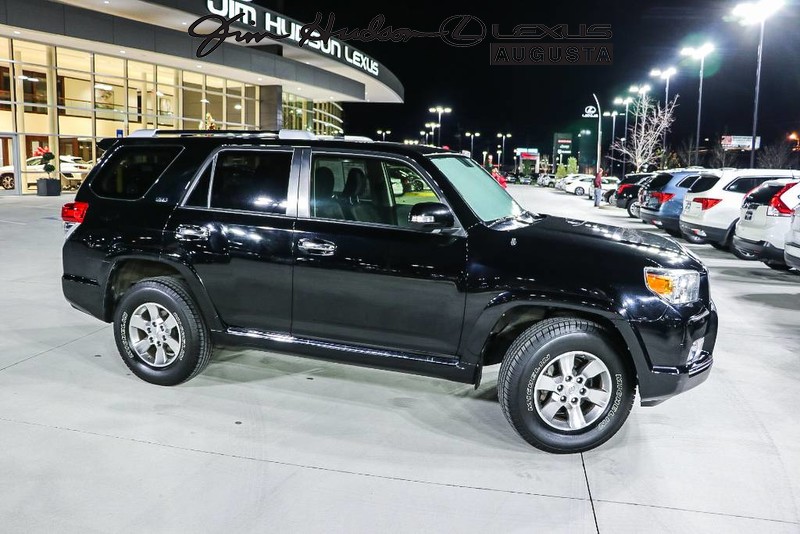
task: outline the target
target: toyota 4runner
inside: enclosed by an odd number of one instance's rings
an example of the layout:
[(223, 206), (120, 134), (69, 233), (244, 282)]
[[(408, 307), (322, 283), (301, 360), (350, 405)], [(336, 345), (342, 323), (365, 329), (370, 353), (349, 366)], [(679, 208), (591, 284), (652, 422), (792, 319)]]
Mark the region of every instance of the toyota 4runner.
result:
[(621, 428), (632, 407), (637, 386), (642, 405), (654, 405), (702, 382), (709, 376), (718, 322), (703, 263), (674, 241), (647, 233), (524, 211), (478, 163), (463, 155), (431, 147), (341, 139), (320, 139), (303, 132), (143, 132), (131, 137), (101, 141), (105, 154), (61, 213), (67, 233), (63, 251), (63, 293), (74, 307), (112, 324), (117, 346), (125, 364), (140, 378), (156, 385), (177, 385), (195, 376), (210, 363), (214, 346), (249, 347), (425, 375), (478, 385), (485, 366), (500, 364), (497, 389), (502, 412), (523, 439), (542, 450), (560, 453), (585, 451), (606, 441)]

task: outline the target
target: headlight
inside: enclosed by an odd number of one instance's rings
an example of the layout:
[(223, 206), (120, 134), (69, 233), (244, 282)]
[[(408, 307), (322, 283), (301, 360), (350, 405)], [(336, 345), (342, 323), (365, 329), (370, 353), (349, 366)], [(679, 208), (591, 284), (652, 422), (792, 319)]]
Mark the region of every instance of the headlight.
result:
[(700, 273), (692, 270), (665, 269), (645, 267), (644, 271), (646, 286), (654, 293), (672, 304), (683, 304), (696, 301), (699, 297)]

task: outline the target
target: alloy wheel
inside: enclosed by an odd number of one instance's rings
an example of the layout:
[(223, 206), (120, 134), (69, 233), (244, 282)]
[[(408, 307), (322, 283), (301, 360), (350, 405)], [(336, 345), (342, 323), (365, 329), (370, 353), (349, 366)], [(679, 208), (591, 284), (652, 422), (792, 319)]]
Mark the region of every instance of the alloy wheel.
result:
[(178, 358), (182, 345), (181, 331), (174, 315), (164, 307), (156, 303), (148, 302), (136, 308), (131, 317), (128, 328), (128, 343), (133, 352), (143, 361), (152, 367), (161, 368), (169, 366)]

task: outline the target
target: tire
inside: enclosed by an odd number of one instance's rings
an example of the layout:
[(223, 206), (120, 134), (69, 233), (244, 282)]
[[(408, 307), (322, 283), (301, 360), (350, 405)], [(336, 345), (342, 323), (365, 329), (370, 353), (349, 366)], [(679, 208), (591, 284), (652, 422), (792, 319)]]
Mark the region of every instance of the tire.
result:
[(3, 174), (0, 178), (0, 185), (3, 189), (8, 190), (12, 190), (15, 186), (15, 182), (14, 175), (10, 174)]
[(782, 263), (772, 262), (762, 262), (770, 268), (777, 271), (788, 271), (792, 268), (787, 265)]
[[(498, 395), (503, 414), (520, 436), (536, 448), (553, 453), (578, 453), (597, 447), (609, 439), (622, 427), (632, 408), (635, 396), (635, 375), (627, 355), (610, 341), (605, 330), (598, 324), (578, 318), (552, 318), (540, 322), (524, 331), (507, 351), (500, 369), (498, 379)], [(604, 406), (588, 401), (588, 394), (575, 404), (571, 400), (581, 398), (581, 391), (595, 391), (593, 396), (603, 394)], [(555, 374), (561, 367), (561, 361), (568, 362), (571, 355), (575, 365), (564, 364), (572, 370), (572, 375)], [(560, 398), (554, 390), (538, 390), (539, 385), (568, 388)], [(592, 369), (602, 369), (587, 380), (581, 374), (591, 365)], [(545, 415), (551, 403), (558, 406), (549, 418)], [(576, 410), (581, 412), (585, 426), (581, 426)], [(581, 388), (581, 382), (589, 388)]]
[[(124, 362), (137, 377), (152, 384), (171, 386), (187, 381), (197, 375), (209, 364), (213, 350), (208, 330), (197, 307), (184, 284), (175, 278), (159, 277), (140, 281), (125, 292), (115, 311), (114, 318), (114, 329), (117, 348)], [(159, 334), (164, 336), (157, 346), (151, 343), (145, 328), (166, 327)], [(133, 336), (138, 336), (146, 348), (141, 356), (133, 346)], [(142, 327), (130, 326), (138, 318)], [(148, 319), (154, 319), (154, 314), (157, 325), (149, 324)]]
[(711, 241), (707, 243), (709, 244), (714, 248), (718, 250), (725, 251), (727, 251), (729, 247), (727, 243), (720, 243)]
[(702, 237), (687, 233), (681, 232), (681, 237), (686, 241), (690, 243), (697, 244), (701, 244), (705, 243), (704, 239)]
[(578, 196), (582, 196), (585, 192), (584, 188), (580, 187), (577, 187), (574, 192), (575, 195)]
[(639, 211), (638, 204), (635, 199), (629, 199), (626, 205), (626, 210), (630, 218), (639, 218)]
[(757, 254), (741, 250), (736, 247), (731, 245), (731, 246), (727, 247), (737, 258), (748, 261), (753, 261), (758, 259)]

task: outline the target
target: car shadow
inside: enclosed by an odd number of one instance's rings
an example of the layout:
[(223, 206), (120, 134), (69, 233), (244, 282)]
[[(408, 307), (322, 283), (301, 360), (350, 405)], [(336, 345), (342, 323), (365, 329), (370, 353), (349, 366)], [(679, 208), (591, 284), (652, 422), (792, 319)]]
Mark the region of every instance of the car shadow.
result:
[(742, 298), (747, 301), (766, 305), (775, 308), (795, 311), (800, 310), (800, 293), (792, 294), (784, 294), (767, 293), (763, 294), (748, 294), (742, 295)]

